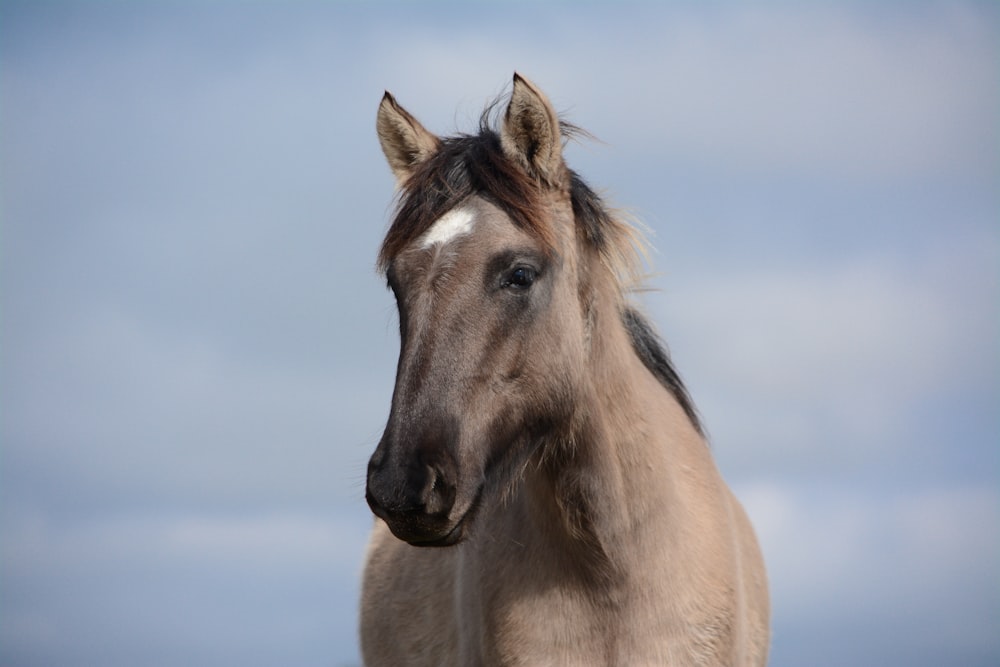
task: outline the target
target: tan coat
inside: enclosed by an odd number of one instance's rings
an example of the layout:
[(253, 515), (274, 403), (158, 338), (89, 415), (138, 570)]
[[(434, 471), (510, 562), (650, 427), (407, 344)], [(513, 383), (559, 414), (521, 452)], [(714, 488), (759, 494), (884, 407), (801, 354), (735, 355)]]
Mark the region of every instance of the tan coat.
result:
[[(379, 139), (402, 189), (400, 208), (381, 255), (400, 307), (403, 344), (389, 424), (369, 467), (367, 497), (377, 518), (367, 554), (361, 605), (362, 654), (368, 667), (410, 665), (765, 665), (769, 640), (769, 605), (764, 565), (749, 519), (718, 473), (687, 395), (655, 338), (626, 303), (624, 283), (635, 237), (562, 162), (560, 125), (545, 95), (518, 75), (497, 138), (439, 140), (386, 95), (379, 113)], [(480, 183), (459, 169), (493, 146), (529, 183)], [(449, 203), (424, 190), (439, 181), (458, 199)], [(517, 201), (530, 203), (523, 221)]]

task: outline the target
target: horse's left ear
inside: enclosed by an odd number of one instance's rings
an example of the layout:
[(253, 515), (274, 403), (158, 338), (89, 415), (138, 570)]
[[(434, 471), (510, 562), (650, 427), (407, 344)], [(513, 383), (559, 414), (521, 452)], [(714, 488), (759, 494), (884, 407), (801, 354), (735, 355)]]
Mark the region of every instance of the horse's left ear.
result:
[(562, 139), (558, 118), (546, 96), (534, 84), (515, 72), (513, 80), (513, 89), (501, 131), (501, 144), (505, 154), (523, 167), (531, 174), (550, 184), (556, 184), (562, 172)]
[(428, 130), (398, 103), (390, 93), (386, 91), (378, 109), (377, 122), (377, 131), (381, 147), (398, 183), (402, 183), (410, 176), (417, 166), (437, 150), (440, 144), (439, 138)]

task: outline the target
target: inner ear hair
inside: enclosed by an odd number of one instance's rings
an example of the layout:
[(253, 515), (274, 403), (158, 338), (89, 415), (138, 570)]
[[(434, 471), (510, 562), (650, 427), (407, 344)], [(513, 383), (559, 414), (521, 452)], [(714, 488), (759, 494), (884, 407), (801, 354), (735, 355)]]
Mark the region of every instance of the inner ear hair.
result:
[(551, 104), (543, 93), (529, 81), (515, 72), (511, 97), (501, 130), (501, 143), (505, 154), (523, 167), (530, 174), (551, 185), (555, 185), (560, 179), (563, 169), (562, 154), (562, 139), (559, 120)]
[(398, 103), (390, 93), (386, 91), (380, 104), (377, 116), (377, 132), (382, 150), (398, 182), (402, 183), (412, 174), (416, 167), (436, 151), (440, 144), (439, 138), (428, 130)]

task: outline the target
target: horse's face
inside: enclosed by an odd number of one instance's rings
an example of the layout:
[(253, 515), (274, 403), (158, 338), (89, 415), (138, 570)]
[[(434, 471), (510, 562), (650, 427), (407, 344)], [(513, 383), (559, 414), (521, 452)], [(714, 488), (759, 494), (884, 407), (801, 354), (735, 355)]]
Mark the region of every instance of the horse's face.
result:
[[(445, 160), (457, 143), (444, 144), (386, 94), (378, 113), (378, 130), (381, 146), (407, 197), (455, 196), (455, 201), (418, 224), (407, 215), (427, 209), (402, 207), (383, 247), (383, 263), (399, 309), (401, 348), (391, 412), (384, 434), (369, 463), (366, 496), (371, 508), (399, 538), (416, 545), (451, 545), (462, 539), (482, 504), (496, 501), (510, 487), (541, 437), (566, 422), (585, 361), (583, 312), (578, 287), (572, 205), (565, 185), (568, 174), (562, 160), (559, 120), (542, 93), (516, 74), (513, 91), (493, 153), (472, 152), (451, 164)], [(513, 197), (514, 207), (498, 207), (472, 190), (456, 197), (455, 192), (473, 181), (529, 185)], [(477, 169), (462, 180), (447, 181), (464, 169)], [(427, 174), (437, 174), (445, 181), (427, 181)]]
[(508, 486), (540, 437), (564, 419), (584, 360), (581, 310), (575, 286), (573, 264), (565, 252), (552, 252), (533, 236), (515, 226), (500, 209), (483, 199), (475, 196), (450, 211), (392, 261), (387, 274), (399, 310), (401, 349), (391, 413), (385, 432), (369, 464), (366, 498), (375, 514), (384, 519), (397, 537), (419, 545), (449, 545), (462, 538), (480, 503), (492, 501)]

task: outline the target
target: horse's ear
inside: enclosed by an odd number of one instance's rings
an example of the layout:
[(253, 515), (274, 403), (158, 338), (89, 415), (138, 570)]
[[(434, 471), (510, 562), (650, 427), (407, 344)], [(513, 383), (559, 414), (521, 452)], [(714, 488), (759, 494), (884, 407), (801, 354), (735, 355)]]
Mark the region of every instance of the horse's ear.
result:
[(515, 72), (513, 80), (513, 89), (501, 131), (501, 143), (505, 154), (523, 166), (531, 174), (549, 183), (556, 183), (562, 171), (562, 139), (558, 117), (545, 95), (534, 84)]
[(380, 104), (377, 116), (377, 131), (381, 147), (398, 182), (402, 183), (409, 177), (417, 166), (437, 150), (441, 141), (395, 101), (394, 97), (387, 90)]

